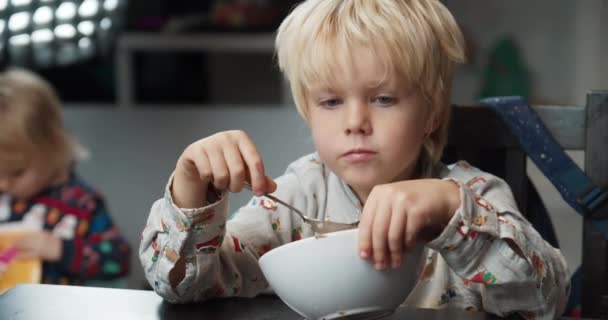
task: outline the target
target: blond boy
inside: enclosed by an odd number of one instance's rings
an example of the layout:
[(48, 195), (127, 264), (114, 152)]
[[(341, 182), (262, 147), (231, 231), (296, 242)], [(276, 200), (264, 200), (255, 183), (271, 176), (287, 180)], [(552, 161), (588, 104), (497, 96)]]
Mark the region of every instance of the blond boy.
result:
[(140, 257), (148, 279), (158, 293), (171, 302), (201, 301), (211, 297), (255, 296), (268, 286), (256, 261), (262, 254), (280, 245), (314, 235), (309, 227), (283, 207), (266, 204), (264, 199), (256, 196), (227, 222), (227, 200), (229, 192), (239, 192), (248, 180), (257, 196), (270, 191), (316, 218), (340, 222), (359, 221), (359, 255), (373, 263), (378, 272), (402, 264), (408, 250), (417, 243), (426, 243), (425, 264), (416, 287), (404, 303), (412, 306), (432, 308), (453, 307), (469, 310), (482, 310), (500, 315), (519, 313), (527, 317), (552, 318), (561, 315), (567, 295), (567, 273), (563, 255), (543, 240), (518, 211), (509, 188), (501, 179), (480, 171), (463, 162), (447, 167), (439, 161), (447, 136), (450, 88), (455, 66), (464, 60), (462, 35), (452, 16), (438, 0), (307, 0), (296, 7), (278, 29), (276, 44), (279, 66), (289, 81), (297, 108), (310, 128), (317, 152), (293, 162), (277, 180), (266, 177), (261, 156), (247, 134), (241, 131), (222, 132), (195, 142), (184, 151), (167, 186), (164, 198), (154, 203), (141, 242)]

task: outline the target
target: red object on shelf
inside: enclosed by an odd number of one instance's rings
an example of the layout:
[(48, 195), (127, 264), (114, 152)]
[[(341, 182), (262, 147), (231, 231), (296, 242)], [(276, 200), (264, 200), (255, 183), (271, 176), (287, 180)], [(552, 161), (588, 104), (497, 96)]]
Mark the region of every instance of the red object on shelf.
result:
[(210, 22), (213, 26), (227, 28), (270, 27), (278, 24), (282, 18), (286, 10), (284, 4), (280, 5), (281, 1), (267, 1), (260, 4), (260, 1), (252, 1), (241, 0), (237, 1), (222, 1), (217, 3), (209, 13)]

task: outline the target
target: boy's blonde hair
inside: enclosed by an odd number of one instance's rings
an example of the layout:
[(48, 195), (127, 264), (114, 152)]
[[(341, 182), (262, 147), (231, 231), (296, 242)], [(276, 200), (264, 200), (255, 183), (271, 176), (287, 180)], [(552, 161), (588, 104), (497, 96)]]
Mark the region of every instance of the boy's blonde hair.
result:
[(81, 153), (81, 147), (74, 143), (64, 128), (60, 101), (55, 92), (48, 82), (31, 72), (20, 69), (12, 69), (0, 74), (0, 164), (2, 164), (2, 170), (10, 170), (22, 166), (24, 162), (38, 156), (47, 161), (50, 170), (56, 170), (70, 166)]
[(330, 84), (337, 79), (333, 74), (343, 63), (352, 64), (352, 57), (348, 53), (353, 47), (360, 46), (369, 49), (373, 57), (384, 65), (385, 77), (398, 77), (420, 92), (431, 110), (436, 127), (425, 142), (422, 156), (433, 164), (439, 161), (447, 139), (450, 111), (450, 98), (451, 82), (456, 64), (464, 62), (464, 42), (462, 33), (450, 12), (438, 0), (307, 0), (296, 7), (282, 23), (278, 30), (276, 46), (279, 67), (289, 81), (296, 106), (303, 118), (308, 121), (307, 91), (315, 84)]

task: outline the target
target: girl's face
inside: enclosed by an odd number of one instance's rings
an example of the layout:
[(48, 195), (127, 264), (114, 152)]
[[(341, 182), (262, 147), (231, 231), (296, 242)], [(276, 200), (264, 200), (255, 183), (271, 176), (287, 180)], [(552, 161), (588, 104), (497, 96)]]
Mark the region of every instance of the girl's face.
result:
[(412, 178), (426, 135), (433, 129), (430, 111), (420, 94), (398, 79), (384, 79), (384, 69), (381, 64), (374, 60), (369, 51), (360, 48), (352, 52), (354, 64), (352, 67), (334, 71), (338, 80), (329, 87), (311, 88), (308, 96), (309, 123), (316, 148), (322, 161), (354, 190), (360, 200), (364, 202), (374, 186)]
[(15, 199), (20, 200), (27, 200), (36, 195), (45, 188), (50, 186), (57, 181), (61, 174), (56, 170), (51, 169), (42, 157), (33, 157), (26, 161), (21, 166), (10, 168), (3, 167), (0, 162), (0, 193), (6, 193)]

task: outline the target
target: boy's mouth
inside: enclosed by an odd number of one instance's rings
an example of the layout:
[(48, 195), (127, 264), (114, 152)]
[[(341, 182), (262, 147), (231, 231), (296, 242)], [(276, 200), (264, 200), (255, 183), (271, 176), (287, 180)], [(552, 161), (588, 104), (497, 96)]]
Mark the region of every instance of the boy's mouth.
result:
[(372, 150), (361, 148), (353, 148), (355, 149), (351, 149), (346, 152), (342, 154), (342, 158), (346, 159), (347, 161), (356, 162), (367, 161), (373, 158), (378, 153)]

